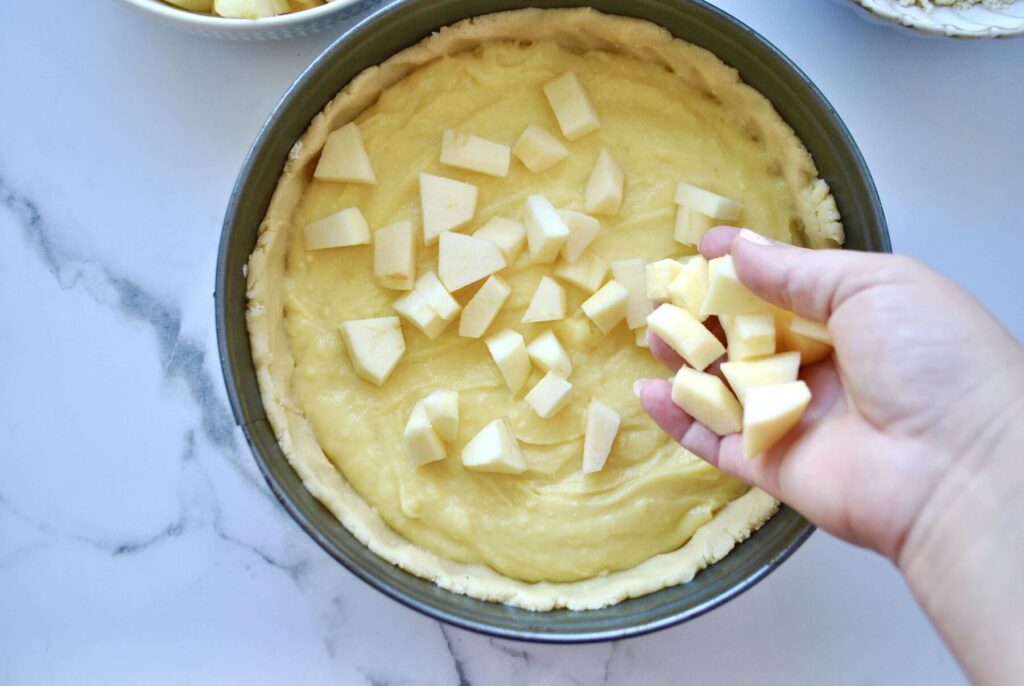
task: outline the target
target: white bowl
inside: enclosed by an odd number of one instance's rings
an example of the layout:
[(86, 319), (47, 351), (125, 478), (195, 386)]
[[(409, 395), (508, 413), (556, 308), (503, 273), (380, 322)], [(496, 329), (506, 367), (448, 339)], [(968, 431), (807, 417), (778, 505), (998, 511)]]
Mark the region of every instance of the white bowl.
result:
[(1020, 0), (1002, 9), (994, 9), (979, 5), (961, 8), (951, 7), (935, 7), (928, 9), (919, 6), (905, 7), (897, 0), (852, 0), (857, 4), (881, 20), (931, 35), (958, 38), (1024, 37), (1024, 0)]
[(381, 4), (385, 0), (337, 0), (310, 9), (262, 19), (235, 19), (190, 12), (159, 0), (122, 0), (127, 3), (175, 27), (195, 34), (213, 38), (250, 41), (276, 40), (302, 36), (323, 30)]

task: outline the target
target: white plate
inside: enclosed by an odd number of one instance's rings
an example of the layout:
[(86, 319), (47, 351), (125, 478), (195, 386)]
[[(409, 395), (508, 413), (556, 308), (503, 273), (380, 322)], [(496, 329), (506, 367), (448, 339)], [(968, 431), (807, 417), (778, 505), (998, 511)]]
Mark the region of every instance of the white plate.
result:
[(262, 19), (232, 19), (186, 11), (159, 0), (122, 0), (169, 24), (192, 33), (213, 38), (249, 41), (276, 40), (307, 35), (327, 28), (380, 4), (384, 0), (337, 0), (309, 9)]
[(1020, 0), (1002, 9), (992, 9), (979, 5), (959, 9), (946, 7), (935, 7), (929, 10), (921, 7), (905, 7), (897, 0), (851, 0), (873, 15), (885, 21), (932, 35), (963, 38), (1024, 37), (1024, 0)]

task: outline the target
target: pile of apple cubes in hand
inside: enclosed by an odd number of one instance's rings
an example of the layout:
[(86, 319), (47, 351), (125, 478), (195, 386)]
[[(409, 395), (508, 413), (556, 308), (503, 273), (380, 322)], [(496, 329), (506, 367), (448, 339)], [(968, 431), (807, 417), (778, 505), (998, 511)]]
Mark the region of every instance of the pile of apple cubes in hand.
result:
[[(701, 254), (676, 260), (664, 260), (648, 265), (648, 297), (663, 304), (648, 317), (648, 327), (687, 363), (679, 369), (673, 380), (671, 397), (674, 403), (719, 436), (743, 431), (743, 453), (747, 459), (757, 456), (773, 445), (799, 422), (812, 396), (807, 385), (797, 379), (799, 367), (825, 358), (832, 348), (826, 325), (806, 320), (771, 306), (746, 289), (738, 277), (730, 254), (707, 261)], [(739, 214), (723, 203), (736, 203), (681, 183), (679, 193), (701, 212)], [(703, 324), (712, 314), (718, 317), (726, 336), (727, 347)], [(718, 376), (702, 371), (726, 353), (727, 360), (719, 366), (732, 391)]]
[[(380, 286), (407, 292), (392, 303), (397, 313), (430, 339), (435, 339), (460, 315), (459, 336), (483, 338), (512, 291), (497, 272), (515, 263), (526, 247), (530, 263), (553, 264), (553, 275), (591, 295), (580, 308), (605, 335), (625, 319), (639, 346), (646, 346), (647, 325), (693, 366), (679, 370), (672, 399), (700, 421), (722, 434), (740, 429), (740, 407), (719, 378), (700, 372), (727, 350), (701, 323), (710, 313), (722, 316), (730, 340), (727, 378), (745, 403), (754, 446), (779, 437), (793, 424), (776, 431), (795, 411), (797, 421), (806, 404), (807, 388), (795, 380), (800, 352), (746, 361), (775, 353), (775, 324), (767, 305), (753, 297), (737, 280), (728, 257), (707, 263), (701, 256), (649, 264), (637, 258), (609, 263), (586, 249), (601, 230), (593, 215), (617, 215), (623, 200), (624, 173), (609, 151), (602, 149), (584, 190), (585, 213), (556, 209), (544, 195), (529, 195), (524, 206), (524, 223), (497, 216), (471, 235), (455, 233), (473, 221), (478, 189), (472, 184), (424, 173), (419, 174), (424, 246), (439, 245), (438, 270), (415, 275), (417, 240), (412, 222), (400, 222), (374, 231), (374, 274)], [(526, 344), (522, 334), (507, 328), (484, 339), (489, 352), (512, 393), (518, 393), (528, 381), (534, 365), (545, 375), (524, 397), (541, 418), (552, 417), (570, 401), (572, 364), (564, 347), (550, 329)], [(498, 177), (508, 176), (512, 153), (534, 174), (550, 169), (570, 154), (565, 145), (542, 127), (529, 125), (512, 147), (452, 130), (443, 131), (440, 163)], [(345, 321), (339, 329), (356, 372), (371, 383), (383, 385), (406, 349), (398, 316)], [(438, 390), (416, 403), (406, 426), (405, 437), (410, 460), (415, 467), (443, 459), (459, 431), (459, 397), (456, 391)], [(371, 184), (377, 183), (358, 125), (352, 122), (329, 134), (314, 175), (321, 180)], [(465, 444), (460, 458), (467, 469), (518, 475), (528, 469), (520, 447), (506, 419), (495, 419)], [(716, 221), (738, 218), (744, 206), (688, 184), (679, 184), (675, 239), (693, 247)], [(570, 71), (543, 86), (564, 138), (572, 142), (600, 128), (600, 121), (580, 81)], [(307, 250), (369, 244), (370, 230), (359, 209), (353, 206), (306, 225), (304, 232)], [(602, 470), (620, 426), (620, 415), (596, 398), (589, 399), (584, 436), (583, 472)], [(521, 321), (555, 321), (566, 318), (566, 292), (558, 280), (543, 276)], [(825, 329), (781, 314), (783, 339), (828, 347)], [(463, 309), (451, 293), (486, 279)], [(782, 405), (792, 410), (779, 420)], [(653, 310), (653, 302), (672, 302)]]

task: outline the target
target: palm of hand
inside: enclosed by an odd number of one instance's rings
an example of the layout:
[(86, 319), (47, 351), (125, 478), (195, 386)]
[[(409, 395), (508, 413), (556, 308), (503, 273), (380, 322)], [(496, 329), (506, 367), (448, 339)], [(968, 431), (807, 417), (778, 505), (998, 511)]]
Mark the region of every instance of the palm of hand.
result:
[(935, 288), (924, 289), (919, 283), (888, 282), (859, 291), (836, 307), (829, 322), (837, 348), (833, 358), (803, 370), (814, 399), (797, 433), (748, 467), (784, 500), (798, 502), (800, 510), (834, 534), (855, 543), (872, 547), (896, 561), (910, 528), (957, 451), (967, 447), (960, 437), (971, 422), (971, 417), (957, 416), (961, 401), (980, 375), (969, 331), (950, 331), (942, 323), (948, 317), (947, 302)]

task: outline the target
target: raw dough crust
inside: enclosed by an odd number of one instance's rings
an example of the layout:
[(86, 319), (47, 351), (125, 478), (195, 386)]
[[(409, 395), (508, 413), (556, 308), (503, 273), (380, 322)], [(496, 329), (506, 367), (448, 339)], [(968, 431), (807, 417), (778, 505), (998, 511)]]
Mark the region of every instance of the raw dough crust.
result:
[(450, 591), (531, 610), (596, 609), (690, 580), (703, 568), (719, 560), (776, 512), (779, 503), (756, 487), (725, 506), (679, 549), (653, 557), (632, 568), (580, 581), (528, 583), (499, 574), (486, 566), (454, 562), (414, 545), (391, 529), (343, 477), (323, 452), (291, 389), (294, 363), (285, 324), (284, 280), (294, 212), (307, 187), (326, 134), (348, 122), (375, 102), (380, 93), (418, 68), (443, 56), (472, 50), (484, 43), (496, 41), (553, 41), (572, 51), (600, 50), (618, 52), (671, 71), (746, 116), (750, 130), (775, 157), (801, 217), (794, 239), (815, 248), (841, 246), (844, 236), (834, 200), (804, 147), (763, 96), (739, 81), (737, 74), (707, 51), (673, 38), (667, 31), (648, 22), (606, 15), (589, 9), (559, 10), (528, 9), (478, 17), (450, 26), (357, 76), (312, 122), (306, 134), (294, 146), (270, 205), (248, 268), (248, 320), (253, 357), (267, 415), (283, 451), (309, 491), (332, 511), (347, 529), (379, 556)]

